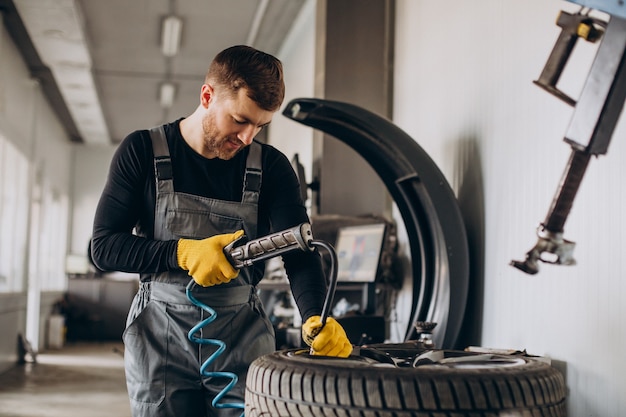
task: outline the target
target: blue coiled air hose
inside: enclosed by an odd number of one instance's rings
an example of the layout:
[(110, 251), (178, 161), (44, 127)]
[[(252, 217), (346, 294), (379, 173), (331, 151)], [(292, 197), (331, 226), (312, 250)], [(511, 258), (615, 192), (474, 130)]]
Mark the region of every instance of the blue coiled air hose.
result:
[[(235, 241), (224, 249), (226, 256), (237, 269), (286, 253), (297, 250), (312, 250), (316, 247), (321, 247), (328, 251), (331, 258), (331, 262), (329, 274), (330, 278), (329, 286), (320, 317), (323, 329), (330, 312), (337, 282), (337, 258), (333, 247), (326, 242), (312, 239), (309, 224), (305, 223), (293, 228), (249, 242), (243, 247), (235, 248), (237, 254), (233, 256), (233, 246)], [(231, 372), (222, 371), (212, 372), (206, 370), (211, 363), (225, 351), (226, 345), (223, 341), (216, 339), (205, 339), (194, 335), (217, 318), (217, 314), (215, 310), (193, 297), (191, 289), (197, 284), (192, 278), (186, 288), (186, 294), (190, 302), (207, 312), (209, 316), (200, 322), (189, 331), (188, 336), (190, 341), (200, 344), (210, 344), (219, 348), (207, 359), (203, 363), (200, 368), (200, 375), (209, 378), (222, 378), (231, 380), (212, 401), (212, 405), (216, 408), (231, 408), (244, 409), (245, 405), (241, 403), (221, 403), (222, 398), (235, 386), (238, 381), (237, 375)], [(276, 242), (280, 242), (280, 246), (274, 246)], [(243, 411), (240, 417), (245, 416)]]
[[(217, 314), (215, 310), (195, 298), (192, 294), (192, 289), (196, 284), (192, 278), (186, 288), (186, 294), (191, 303), (197, 306), (209, 314), (207, 318), (203, 320), (193, 327), (188, 333), (188, 339), (193, 342), (200, 344), (217, 346), (219, 348), (209, 356), (202, 364), (200, 368), (200, 374), (205, 377), (210, 378), (221, 378), (230, 380), (226, 386), (218, 393), (212, 401), (213, 408), (227, 408), (244, 409), (244, 403), (222, 403), (221, 401), (226, 394), (235, 386), (238, 381), (237, 375), (231, 372), (223, 371), (207, 371), (208, 366), (216, 360), (226, 349), (226, 344), (222, 341), (218, 339), (210, 339), (194, 336), (203, 328), (212, 322), (217, 318)], [(245, 416), (243, 411), (240, 417)]]

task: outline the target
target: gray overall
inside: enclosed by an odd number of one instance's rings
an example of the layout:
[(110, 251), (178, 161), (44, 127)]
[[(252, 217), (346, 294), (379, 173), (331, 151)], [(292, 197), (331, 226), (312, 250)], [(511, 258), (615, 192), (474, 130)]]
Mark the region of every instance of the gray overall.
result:
[[(230, 380), (223, 378), (205, 378), (200, 373), (200, 366), (218, 348), (209, 344), (199, 344), (188, 340), (188, 331), (209, 314), (189, 301), (186, 296), (185, 289), (191, 278), (185, 270), (153, 274), (152, 281), (142, 283), (130, 309), (124, 334), (126, 379), (133, 417), (160, 417), (240, 416), (243, 409), (216, 408), (211, 405), (213, 399)], [(261, 146), (253, 141), (247, 161), (242, 202), (216, 200), (174, 191), (169, 149), (162, 128), (154, 128), (151, 133), (155, 157), (156, 199), (154, 238), (160, 240), (187, 238), (202, 239), (216, 234), (230, 233), (242, 228), (250, 239), (256, 237), (258, 201), (261, 171)], [(227, 284), (204, 288), (194, 284), (193, 296), (217, 312), (216, 320), (204, 327), (198, 337), (221, 340), (226, 343), (226, 350), (208, 367), (207, 371), (226, 371), (238, 374), (239, 382), (219, 403), (244, 403), (246, 371), (254, 358), (275, 351), (275, 338), (273, 329), (257, 296), (252, 276), (249, 270), (243, 268), (236, 279)]]

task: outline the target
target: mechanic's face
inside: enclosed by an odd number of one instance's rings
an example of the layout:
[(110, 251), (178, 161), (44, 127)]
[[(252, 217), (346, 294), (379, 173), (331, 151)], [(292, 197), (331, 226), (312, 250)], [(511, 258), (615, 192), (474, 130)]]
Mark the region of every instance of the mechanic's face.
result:
[(204, 155), (211, 157), (217, 157), (224, 160), (228, 160), (232, 158), (241, 150), (252, 143), (253, 139), (261, 129), (270, 123), (274, 112), (263, 110), (252, 100), (247, 95), (245, 89), (240, 89), (234, 97), (222, 92), (216, 91), (210, 86), (205, 84), (203, 88), (203, 97), (208, 97), (207, 111), (204, 116), (202, 121), (204, 136)]

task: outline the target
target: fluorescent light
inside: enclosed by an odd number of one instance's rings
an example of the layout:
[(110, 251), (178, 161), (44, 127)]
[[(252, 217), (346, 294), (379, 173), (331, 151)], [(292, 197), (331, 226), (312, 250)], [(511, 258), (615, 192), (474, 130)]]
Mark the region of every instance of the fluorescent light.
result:
[(165, 82), (160, 85), (159, 96), (160, 105), (164, 108), (170, 108), (172, 105), (175, 97), (176, 89), (176, 85), (170, 82)]
[(182, 19), (173, 15), (171, 15), (164, 18), (162, 23), (161, 44), (162, 52), (165, 57), (174, 57), (178, 52), (180, 44), (182, 29)]

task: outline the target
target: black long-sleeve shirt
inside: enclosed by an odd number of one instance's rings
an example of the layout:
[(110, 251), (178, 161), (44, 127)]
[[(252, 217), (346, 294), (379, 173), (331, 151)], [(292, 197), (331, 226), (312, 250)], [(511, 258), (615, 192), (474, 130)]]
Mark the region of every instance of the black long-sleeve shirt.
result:
[[(92, 242), (92, 255), (94, 263), (102, 270), (140, 273), (142, 280), (146, 280), (149, 274), (171, 270), (180, 270), (176, 256), (177, 240), (164, 241), (154, 240), (155, 185), (152, 144), (148, 130), (139, 130), (128, 135), (115, 152), (104, 189), (95, 214)], [(226, 201), (241, 201), (246, 160), (250, 148), (245, 148), (230, 160), (208, 159), (198, 154), (186, 142), (180, 134), (179, 120), (164, 126), (171, 156), (175, 191)], [(309, 220), (300, 195), (299, 183), (287, 157), (271, 145), (263, 144), (262, 166), (263, 174), (259, 199), (258, 222), (258, 235), (263, 236), (275, 231), (284, 230)], [(293, 252), (283, 256), (293, 295), (304, 320), (321, 312), (325, 294), (325, 282), (319, 257), (315, 252)], [(134, 235), (133, 230), (142, 231)]]

